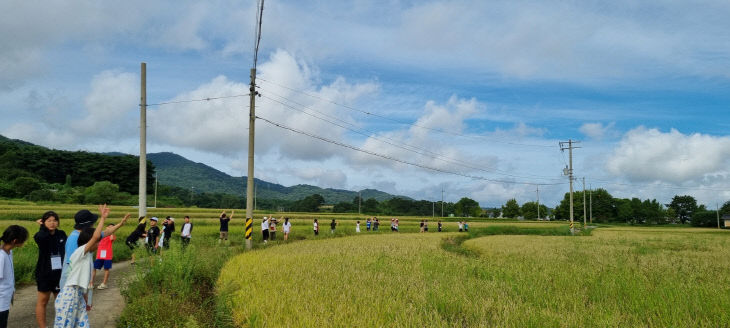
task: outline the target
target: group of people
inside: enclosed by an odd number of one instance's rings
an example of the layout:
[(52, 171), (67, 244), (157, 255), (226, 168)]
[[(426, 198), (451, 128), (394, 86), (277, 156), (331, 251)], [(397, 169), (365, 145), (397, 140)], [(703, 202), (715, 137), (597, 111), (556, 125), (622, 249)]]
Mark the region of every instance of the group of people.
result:
[[(264, 216), (261, 223), (262, 241), (267, 244), (269, 240), (276, 240), (277, 225), (280, 223), (278, 218)], [(230, 217), (224, 210), (219, 217), (220, 226), (219, 230), (220, 234), (219, 238), (219, 242), (228, 242), (229, 223), (233, 218), (235, 211), (231, 211)], [(291, 223), (289, 217), (283, 217), (282, 230), (284, 237), (284, 241), (288, 240), (289, 235), (291, 231)]]
[[(37, 288), (37, 298), (35, 310), (38, 327), (47, 327), (46, 309), (52, 293), (55, 297), (55, 317), (53, 321), (54, 327), (88, 327), (88, 312), (92, 307), (93, 289), (103, 290), (107, 288), (113, 256), (113, 244), (116, 239), (115, 233), (131, 217), (128, 213), (116, 224), (106, 223), (111, 209), (105, 205), (100, 205), (98, 214), (94, 214), (87, 210), (80, 210), (74, 216), (75, 225), (69, 235), (59, 228), (60, 218), (56, 212), (47, 210), (37, 222), (40, 228), (33, 238), (38, 247), (38, 257), (35, 269), (35, 277)], [(0, 328), (7, 327), (10, 303), (14, 292), (14, 277), (12, 261), (12, 249), (22, 246), (28, 238), (28, 230), (18, 225), (11, 225), (3, 232), (0, 256)], [(126, 238), (126, 245), (134, 251), (140, 238), (146, 238), (145, 244), (150, 253), (157, 253), (160, 247), (168, 248), (170, 239), (175, 229), (173, 218), (167, 217), (162, 225), (162, 231), (157, 225), (158, 218), (149, 218), (150, 228), (146, 229), (147, 217), (139, 217), (137, 228)], [(190, 219), (187, 215), (181, 233), (181, 239), (184, 246), (189, 243), (192, 230)], [(97, 270), (105, 270), (101, 285), (94, 286)], [(132, 263), (134, 263), (134, 253), (132, 253)], [(92, 226), (98, 221), (96, 228)]]

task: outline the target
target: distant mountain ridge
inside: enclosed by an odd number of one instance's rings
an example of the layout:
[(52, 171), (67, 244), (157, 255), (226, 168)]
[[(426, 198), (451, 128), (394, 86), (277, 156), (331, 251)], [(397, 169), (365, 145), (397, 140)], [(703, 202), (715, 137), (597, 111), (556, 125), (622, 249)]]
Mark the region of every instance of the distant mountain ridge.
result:
[[(247, 183), (246, 177), (234, 177), (202, 163), (193, 162), (180, 155), (169, 152), (149, 153), (146, 158), (153, 163), (159, 178), (159, 183), (184, 188), (194, 188), (196, 192), (216, 192), (240, 195), (244, 195)], [(359, 192), (339, 189), (323, 188), (315, 186), (302, 184), (289, 187), (257, 179), (255, 179), (256, 197), (262, 199), (269, 199), (298, 200), (313, 194), (319, 194), (324, 197), (326, 204), (332, 204), (343, 202), (352, 202)], [(374, 198), (380, 202), (397, 197), (409, 199), (409, 197), (392, 195), (388, 193), (372, 189), (360, 190), (363, 199)]]

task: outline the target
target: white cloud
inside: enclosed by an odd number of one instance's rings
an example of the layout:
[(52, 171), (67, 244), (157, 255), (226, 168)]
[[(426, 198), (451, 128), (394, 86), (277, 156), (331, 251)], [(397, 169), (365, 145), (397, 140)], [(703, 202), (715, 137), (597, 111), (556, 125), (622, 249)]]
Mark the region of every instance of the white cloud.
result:
[(91, 91), (86, 97), (84, 102), (87, 113), (83, 119), (71, 123), (72, 128), (78, 137), (91, 137), (115, 139), (137, 130), (133, 114), (139, 112), (139, 78), (132, 73), (112, 71), (104, 71), (93, 78), (91, 82)]
[(613, 130), (616, 122), (612, 122), (606, 125), (602, 123), (584, 123), (579, 129), (579, 131), (588, 137), (597, 140), (601, 140), (607, 137), (614, 135), (615, 133)]
[(679, 184), (692, 181), (703, 183), (702, 179), (706, 176), (714, 174), (728, 174), (727, 166), (730, 161), (730, 137), (718, 137), (696, 133), (689, 135), (685, 135), (674, 129), (666, 133), (653, 129), (639, 127), (628, 132), (619, 143), (606, 164), (606, 169), (611, 173), (617, 176), (624, 177), (632, 181), (659, 181)]

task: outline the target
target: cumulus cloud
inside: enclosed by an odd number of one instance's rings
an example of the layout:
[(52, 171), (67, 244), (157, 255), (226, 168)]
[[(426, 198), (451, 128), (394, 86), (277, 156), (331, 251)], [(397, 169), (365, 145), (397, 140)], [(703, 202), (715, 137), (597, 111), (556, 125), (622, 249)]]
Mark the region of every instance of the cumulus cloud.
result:
[(602, 123), (584, 123), (579, 129), (579, 131), (588, 137), (597, 140), (601, 140), (614, 134), (613, 129), (615, 125), (615, 121), (605, 125)]
[(614, 150), (606, 165), (606, 169), (614, 175), (624, 177), (633, 181), (661, 181), (679, 184), (691, 181), (702, 183), (702, 179), (706, 176), (716, 174), (728, 174), (727, 166), (730, 161), (730, 137), (717, 137), (698, 133), (687, 135), (673, 129), (668, 132), (662, 132), (657, 129), (651, 129), (640, 127), (627, 132)]
[(347, 178), (346, 174), (342, 170), (336, 169), (329, 169), (321, 167), (306, 167), (302, 168), (294, 167), (292, 169), (294, 175), (301, 179), (323, 188), (343, 188), (346, 186)]
[(116, 139), (126, 134), (135, 135), (137, 125), (132, 114), (137, 113), (139, 109), (139, 79), (137, 75), (128, 72), (104, 71), (93, 78), (91, 82), (91, 89), (84, 102), (86, 111), (86, 115), (80, 120), (71, 123), (72, 128), (79, 137), (95, 137)]

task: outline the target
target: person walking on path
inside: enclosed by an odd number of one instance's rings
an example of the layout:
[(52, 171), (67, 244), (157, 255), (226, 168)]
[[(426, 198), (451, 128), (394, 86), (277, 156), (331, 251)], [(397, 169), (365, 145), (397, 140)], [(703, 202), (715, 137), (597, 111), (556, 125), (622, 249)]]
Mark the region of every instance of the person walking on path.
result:
[(366, 231), (371, 231), (371, 227), (372, 221), (370, 218), (367, 218), (366, 223)]
[(174, 218), (170, 217), (172, 216), (167, 216), (164, 222), (163, 223), (164, 228), (164, 233), (163, 246), (165, 249), (169, 249), (169, 241), (172, 236), (172, 234), (175, 230)]
[(437, 226), (438, 232), (442, 232), (442, 224), (441, 220), (439, 220)]
[[(90, 288), (92, 271), (93, 253), (98, 247), (99, 241), (102, 237), (101, 232), (110, 209), (105, 206), (100, 207), (101, 216), (96, 228), (89, 227), (85, 227), (78, 237), (77, 242), (77, 248), (69, 257), (68, 271), (69, 273), (64, 285), (55, 301), (56, 314), (54, 327), (58, 328), (73, 327), (89, 327), (88, 312), (92, 307)], [(97, 216), (93, 214), (88, 219), (96, 222)]]
[(40, 224), (40, 230), (34, 235), (34, 239), (38, 247), (38, 259), (35, 270), (35, 276), (37, 288), (37, 298), (35, 310), (36, 316), (36, 321), (39, 327), (46, 327), (46, 308), (52, 292), (56, 297), (61, 289), (59, 285), (61, 277), (63, 259), (65, 254), (66, 233), (62, 230), (58, 229), (60, 222), (59, 216), (53, 211), (48, 211), (43, 214), (42, 218), (35, 222)]
[(424, 232), (428, 232), (428, 220), (424, 220)]
[(228, 227), (229, 221), (233, 218), (234, 212), (233, 210), (229, 218), (228, 216), (227, 216), (225, 211), (223, 211), (220, 216), (219, 218), (220, 224), (220, 228), (219, 230), (220, 234), (219, 243), (223, 241), (227, 242), (228, 240), (228, 231), (229, 231)]
[(150, 227), (147, 231), (147, 238), (146, 247), (149, 253), (153, 254), (157, 254), (159, 247), (160, 236), (161, 234), (160, 229), (157, 225), (158, 221), (158, 217), (152, 217), (150, 220)]
[(28, 232), (24, 227), (17, 225), (12, 225), (7, 227), (0, 238), (2, 242), (0, 253), (0, 328), (7, 328), (10, 306), (12, 302), (15, 290), (15, 281), (12, 249), (23, 246), (28, 237)]
[(420, 232), (423, 233), (424, 231), (424, 220), (421, 220), (420, 225)]
[(330, 224), (331, 230), (331, 234), (334, 234), (335, 232), (336, 226), (337, 224), (335, 219), (332, 219), (331, 223)]
[(319, 233), (319, 228), (318, 221), (315, 217), (313, 224), (313, 228), (314, 234), (316, 237)]
[(396, 232), (399, 232), (399, 219), (395, 219), (394, 227)]
[(291, 222), (290, 222), (288, 217), (285, 217), (284, 220), (285, 220), (283, 224), (284, 241), (287, 241), (290, 233), (291, 227)]
[(360, 221), (358, 220), (356, 224), (356, 233), (360, 233)]
[(269, 221), (269, 238), (272, 242), (273, 241), (275, 240), (276, 232), (276, 226), (277, 222), (276, 218), (272, 217), (271, 217)]
[(463, 223), (464, 222), (460, 221), (458, 223), (459, 232), (463, 232)]
[(378, 231), (379, 229), (379, 219), (375, 218), (375, 221), (373, 227), (373, 231)]
[(94, 270), (92, 271), (92, 275), (90, 288), (94, 288), (93, 282), (95, 281), (96, 271), (104, 268), (104, 275), (102, 283), (96, 289), (102, 290), (108, 288), (107, 283), (109, 278), (110, 270), (112, 267), (113, 252), (112, 243), (116, 240), (116, 236), (112, 234), (101, 239), (98, 246), (96, 258), (94, 261)]
[(143, 237), (146, 237), (146, 216), (141, 216), (138, 220), (138, 224), (134, 231), (126, 238), (125, 244), (129, 247), (132, 252), (132, 258), (130, 264), (135, 264), (135, 255), (134, 250), (138, 244), (138, 240)]
[(190, 221), (190, 217), (186, 215), (184, 218), (185, 222), (183, 225), (181, 232), (181, 242), (183, 246), (183, 248), (187, 246), (190, 242), (192, 229), (193, 229), (193, 225)]
[(468, 232), (468, 224), (465, 220), (463, 223), (464, 231), (467, 232)]
[(261, 222), (261, 227), (263, 243), (267, 243), (268, 242), (269, 234), (269, 222), (267, 217), (263, 217), (262, 224)]

